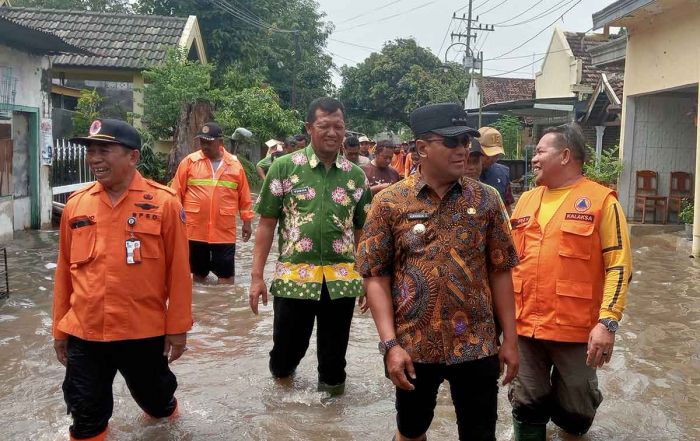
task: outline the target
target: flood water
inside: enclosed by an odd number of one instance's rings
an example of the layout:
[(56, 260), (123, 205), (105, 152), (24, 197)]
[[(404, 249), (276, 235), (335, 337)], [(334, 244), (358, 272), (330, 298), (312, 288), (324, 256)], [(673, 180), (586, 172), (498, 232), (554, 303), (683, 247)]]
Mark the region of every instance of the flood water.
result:
[[(316, 391), (315, 343), (311, 344), (291, 387), (275, 384), (267, 369), (272, 330), (271, 301), (256, 318), (248, 309), (247, 298), (252, 245), (240, 243), (237, 254), (237, 283), (236, 287), (195, 286), (194, 301), (195, 326), (190, 335), (188, 353), (172, 365), (180, 384), (177, 392), (181, 417), (172, 423), (147, 421), (131, 398), (120, 375), (115, 382), (115, 408), (108, 440), (176, 441), (181, 440), (390, 440), (394, 429), (393, 387), (383, 376), (383, 368), (376, 347), (377, 337), (371, 316), (355, 313), (348, 356), (346, 395), (332, 399)], [(700, 261), (687, 258), (688, 251), (677, 250), (678, 236), (668, 234), (633, 237), (635, 274), (631, 289), (627, 313), (621, 325), (612, 362), (599, 371), (600, 385), (605, 397), (590, 433), (581, 438), (569, 437), (553, 427), (549, 427), (549, 440), (700, 440)], [(50, 312), (57, 235), (55, 231), (19, 233), (7, 248), (12, 292), (9, 300), (0, 301), (0, 440), (66, 440), (69, 421), (61, 391), (64, 368), (56, 361), (52, 345)], [(431, 440), (457, 440), (452, 404), (445, 384), (441, 393), (429, 436)], [(500, 393), (498, 432), (499, 441), (512, 439), (510, 408), (503, 388)]]

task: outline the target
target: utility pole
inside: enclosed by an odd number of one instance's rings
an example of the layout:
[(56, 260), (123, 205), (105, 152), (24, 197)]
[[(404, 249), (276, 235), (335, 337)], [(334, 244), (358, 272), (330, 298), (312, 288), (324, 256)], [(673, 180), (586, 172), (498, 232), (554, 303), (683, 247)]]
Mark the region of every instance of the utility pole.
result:
[(479, 74), (481, 85), (479, 89), (479, 104), (478, 125), (480, 129), (482, 126), (482, 120), (483, 98), (483, 94), (481, 89), (484, 85), (483, 78), (483, 52), (480, 52), (478, 60), (479, 68), (480, 73)]
[[(459, 44), (465, 45), (465, 54), (463, 60), (463, 66), (467, 73), (470, 73), (470, 85), (477, 68), (479, 72), (479, 78), (483, 80), (483, 56), (483, 52), (480, 52), (476, 58), (472, 49), (472, 40), (476, 41), (478, 31), (486, 31), (490, 32), (494, 31), (494, 26), (479, 23), (479, 17), (473, 18), (473, 0), (469, 0), (468, 9), (468, 13), (458, 17), (453, 12), (453, 20), (466, 21), (466, 34), (460, 33), (451, 33), (453, 44), (449, 47)], [(482, 81), (479, 90), (479, 125), (481, 128), (482, 118), (483, 96), (481, 89), (484, 86)], [(466, 42), (462, 43), (462, 38), (466, 38)], [(447, 62), (447, 50), (445, 56), (445, 62)], [(454, 42), (455, 36), (458, 42)]]

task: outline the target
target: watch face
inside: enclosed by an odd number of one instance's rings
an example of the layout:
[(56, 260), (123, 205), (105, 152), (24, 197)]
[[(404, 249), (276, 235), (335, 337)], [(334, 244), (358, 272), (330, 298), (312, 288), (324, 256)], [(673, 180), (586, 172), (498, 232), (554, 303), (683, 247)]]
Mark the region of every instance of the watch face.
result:
[(608, 328), (611, 332), (615, 332), (617, 331), (619, 327), (619, 323), (618, 322), (614, 320), (610, 320), (607, 326), (608, 326)]

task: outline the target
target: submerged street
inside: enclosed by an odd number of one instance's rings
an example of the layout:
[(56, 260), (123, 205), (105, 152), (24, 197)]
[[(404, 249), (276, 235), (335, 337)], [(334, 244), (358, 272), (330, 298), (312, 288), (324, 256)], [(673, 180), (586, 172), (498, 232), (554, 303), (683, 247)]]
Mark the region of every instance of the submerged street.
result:
[[(194, 291), (195, 325), (189, 337), (189, 351), (172, 365), (180, 383), (177, 393), (181, 417), (172, 423), (147, 421), (131, 397), (120, 375), (114, 385), (115, 407), (108, 440), (271, 440), (390, 440), (395, 427), (393, 386), (383, 375), (383, 368), (377, 350), (377, 335), (371, 316), (356, 310), (348, 353), (348, 378), (345, 396), (332, 399), (316, 391), (315, 342), (299, 368), (292, 387), (274, 383), (267, 368), (272, 333), (272, 302), (256, 317), (250, 312), (247, 297), (253, 240), (238, 247), (236, 270), (238, 275), (235, 289), (196, 284)], [(700, 262), (687, 258), (689, 248), (680, 233), (633, 235), (634, 277), (630, 290), (628, 307), (618, 335), (613, 359), (599, 372), (600, 386), (605, 398), (593, 427), (583, 440), (700, 440)], [(70, 420), (60, 391), (65, 368), (56, 361), (51, 338), (51, 303), (58, 237), (57, 231), (17, 233), (7, 249), (12, 296), (0, 302), (0, 430), (3, 440), (64, 441)], [(449, 440), (457, 438), (454, 412), (445, 383), (440, 395), (428, 439)], [(498, 440), (512, 439), (510, 408), (504, 387), (500, 392)], [(572, 439), (550, 425), (549, 440)], [(268, 263), (268, 276), (273, 264)]]

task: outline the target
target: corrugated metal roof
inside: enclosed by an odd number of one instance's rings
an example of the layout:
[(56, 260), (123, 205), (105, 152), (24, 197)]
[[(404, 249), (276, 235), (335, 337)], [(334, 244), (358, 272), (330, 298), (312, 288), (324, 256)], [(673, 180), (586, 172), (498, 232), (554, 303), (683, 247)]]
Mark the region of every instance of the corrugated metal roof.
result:
[(67, 10), (4, 7), (0, 9), (0, 15), (27, 26), (57, 35), (73, 45), (84, 48), (97, 55), (91, 56), (69, 54), (54, 56), (53, 65), (59, 67), (78, 67), (109, 68), (129, 70), (141, 70), (163, 60), (168, 48), (177, 47), (188, 18), (146, 15), (104, 13)]

